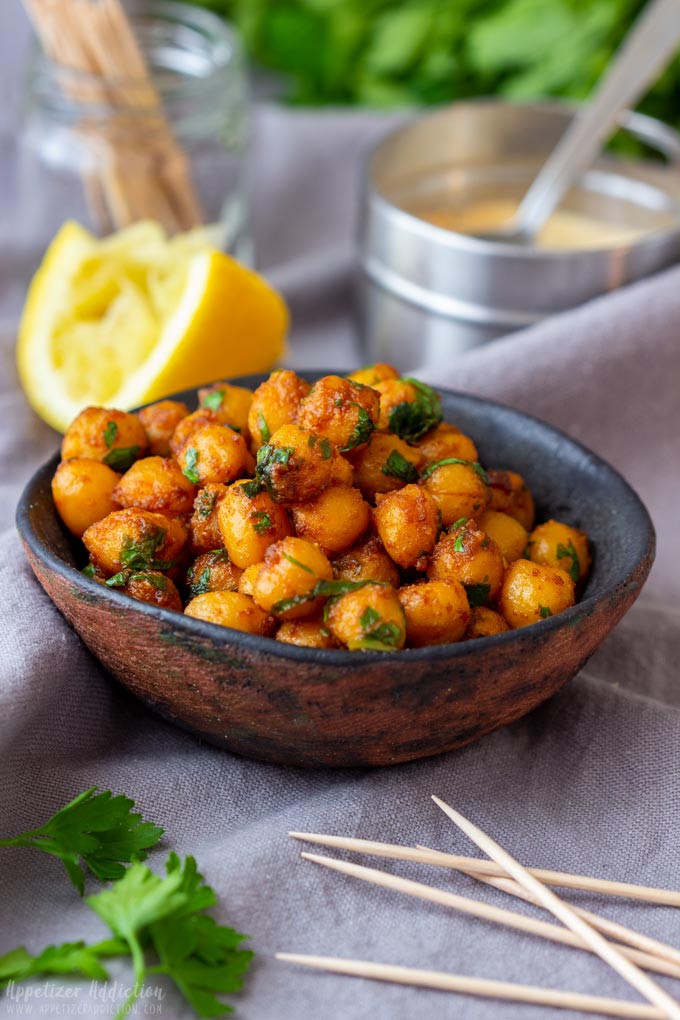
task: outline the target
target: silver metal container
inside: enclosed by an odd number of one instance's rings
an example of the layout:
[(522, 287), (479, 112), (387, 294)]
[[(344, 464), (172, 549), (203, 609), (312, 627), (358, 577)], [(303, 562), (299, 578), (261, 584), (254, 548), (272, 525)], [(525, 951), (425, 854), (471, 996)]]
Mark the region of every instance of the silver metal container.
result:
[(622, 118), (622, 127), (663, 155), (666, 162), (625, 159), (605, 154), (565, 198), (561, 207), (642, 232), (634, 241), (603, 248), (553, 250), (493, 243), (438, 227), (419, 217), (418, 212), (445, 203), (449, 209), (487, 198), (519, 199), (572, 118), (575, 108), (557, 103), (522, 105), (483, 100), (459, 103), (420, 117), (390, 134), (371, 152), (366, 172), (360, 230), (360, 327), (368, 360), (388, 360), (404, 371), (420, 366), (446, 364), (452, 356), (669, 266), (680, 258), (680, 136), (668, 126), (646, 116), (629, 113)]

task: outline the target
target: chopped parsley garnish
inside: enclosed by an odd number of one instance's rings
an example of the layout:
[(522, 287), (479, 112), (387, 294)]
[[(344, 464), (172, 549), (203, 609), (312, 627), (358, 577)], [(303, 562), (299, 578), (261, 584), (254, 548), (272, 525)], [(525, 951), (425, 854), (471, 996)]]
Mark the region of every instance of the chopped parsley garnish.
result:
[(287, 465), (295, 451), (293, 447), (279, 447), (269, 444), (265, 444), (258, 449), (256, 460), (256, 471), (255, 478), (243, 486), (243, 490), (248, 497), (252, 498), (260, 492), (266, 486), (271, 488), (271, 468), (275, 464)]
[(308, 446), (310, 449), (314, 449), (316, 445), (318, 439), (317, 435), (312, 433), (308, 437)]
[(314, 571), (307, 565), (296, 559), (288, 553), (282, 552), (281, 556), (292, 564), (310, 574), (314, 575)]
[(426, 479), (437, 469), (444, 466), (457, 464), (472, 467), (475, 472), (482, 480), (485, 484), (489, 484), (487, 475), (481, 464), (454, 457), (450, 457), (441, 460), (429, 465), (422, 474), (422, 478)]
[(258, 428), (259, 428), (263, 442), (268, 443), (271, 437), (271, 433), (267, 422), (264, 416), (261, 412), (258, 412), (257, 419)]
[(94, 566), (92, 563), (88, 563), (82, 570), (81, 573), (85, 576), (89, 578), (94, 578), (96, 575), (96, 571)]
[(548, 618), (553, 615), (552, 611), (549, 607), (545, 606), (539, 605), (539, 614), (542, 619)]
[(373, 607), (367, 606), (366, 608), (360, 617), (360, 622), (363, 628), (366, 629), (381, 621), (381, 616)]
[(461, 517), (454, 522), (450, 527), (450, 531), (454, 531), (461, 527), (462, 527), (468, 523), (468, 517)]
[(254, 521), (253, 528), (258, 535), (262, 536), (272, 528), (272, 523), (270, 515), (263, 511), (258, 511), (250, 515), (250, 519)]
[(105, 584), (110, 587), (123, 587), (131, 581), (138, 580), (146, 581), (159, 591), (167, 592), (167, 579), (161, 574), (154, 572), (136, 572), (129, 570), (123, 570), (106, 580)]
[(476, 584), (463, 584), (467, 594), (469, 604), (471, 608), (482, 606), (486, 604), (490, 594), (491, 586), (487, 583), (480, 583)]
[(453, 547), (454, 551), (460, 553), (464, 552), (464, 544), (465, 534), (458, 534), (455, 539)]
[(157, 570), (166, 570), (175, 565), (175, 561), (164, 561), (155, 559), (155, 553), (162, 544), (166, 535), (165, 529), (159, 529), (155, 532), (137, 541), (125, 535), (120, 555), (120, 560), (124, 568), (134, 571)]
[(208, 517), (212, 512), (214, 510), (217, 498), (217, 493), (213, 492), (209, 492), (203, 489), (199, 493), (197, 507), (197, 514), (200, 520)]
[(104, 430), (103, 435), (107, 449), (110, 449), (118, 434), (118, 428), (117, 423), (113, 421), (108, 421)]
[(381, 621), (380, 615), (369, 606), (360, 617), (360, 621), (364, 626), (364, 619), (369, 612), (375, 615), (377, 625), (368, 630), (360, 641), (351, 645), (353, 649), (359, 649), (379, 651), (391, 651), (396, 649), (402, 640), (403, 634), (402, 628), (393, 621)]
[(432, 428), (440, 423), (443, 417), (440, 398), (432, 388), (410, 377), (404, 377), (403, 381), (410, 384), (416, 391), (416, 399), (412, 402), (403, 402), (396, 405), (389, 414), (389, 430), (405, 440), (417, 440)]
[(200, 575), (197, 581), (193, 583), (193, 573), (191, 576), (191, 581), (189, 585), (189, 591), (192, 599), (199, 595), (210, 591), (211, 572), (209, 566), (206, 566)]
[(567, 546), (558, 543), (556, 553), (558, 560), (566, 558), (570, 559), (571, 563), (567, 572), (575, 583), (579, 582), (580, 574), (580, 563), (578, 555), (572, 541), (570, 539)]
[(194, 484), (200, 484), (200, 476), (196, 468), (198, 461), (198, 451), (192, 447), (187, 450), (185, 460), (185, 465), (183, 469), (183, 473), (188, 480)]
[(357, 590), (369, 584), (379, 584), (384, 585), (388, 583), (371, 579), (366, 579), (361, 581), (337, 580), (320, 580), (309, 592), (286, 599), (281, 600), (273, 605), (271, 612), (278, 616), (288, 610), (323, 596), (332, 599)]
[(202, 401), (202, 406), (216, 412), (221, 406), (226, 392), (223, 388), (206, 394)]
[(331, 459), (332, 454), (332, 449), (331, 444), (328, 438), (325, 437), (321, 439), (320, 444), (319, 444), (323, 460)]
[(119, 447), (110, 450), (108, 454), (104, 457), (103, 462), (114, 470), (120, 472), (125, 472), (130, 468), (139, 455), (140, 449), (139, 445), (134, 445), (129, 447)]
[(342, 406), (343, 402), (342, 398), (338, 397), (337, 397), (335, 398), (334, 399), (334, 405), (337, 409), (338, 408)]
[(360, 445), (367, 443), (375, 428), (375, 424), (366, 410), (359, 403), (352, 402), (352, 406), (356, 407), (358, 412), (358, 419), (354, 428), (347, 441), (347, 445), (341, 448), (341, 452), (346, 452)]
[(398, 478), (408, 484), (414, 483), (418, 481), (419, 475), (417, 470), (413, 463), (408, 460), (397, 450), (392, 450), (386, 461), (381, 467), (381, 471), (384, 475)]

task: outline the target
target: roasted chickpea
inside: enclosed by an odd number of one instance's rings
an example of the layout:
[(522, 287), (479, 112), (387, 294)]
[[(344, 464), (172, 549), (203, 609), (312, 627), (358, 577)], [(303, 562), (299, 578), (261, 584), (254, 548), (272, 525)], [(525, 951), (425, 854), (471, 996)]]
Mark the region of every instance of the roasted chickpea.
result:
[(433, 551), (427, 572), (429, 578), (451, 582), (459, 582), (465, 587), (471, 607), (483, 605), (495, 599), (501, 587), (504, 571), (504, 561), (499, 548), (487, 534), (477, 528), (474, 522), (469, 521), (462, 524), (440, 539)]
[(259, 562), (247, 567), (243, 572), (239, 581), (238, 589), (241, 593), (252, 596), (254, 587), (255, 580), (263, 563)]
[(369, 534), (359, 543), (332, 562), (333, 571), (335, 579), (354, 581), (373, 580), (387, 582), (398, 588), (400, 580), (400, 574), (395, 564), (386, 551), (377, 535)]
[(406, 625), (404, 611), (395, 590), (390, 585), (368, 584), (361, 588), (330, 600), (325, 613), (328, 628), (337, 640), (351, 650), (395, 651), (405, 647)]
[(208, 591), (237, 591), (239, 587), (242, 570), (230, 561), (226, 549), (218, 549), (204, 554), (196, 559), (187, 572), (187, 582), (191, 598)]
[(392, 432), (409, 442), (415, 442), (442, 421), (441, 401), (435, 391), (430, 387), (414, 379), (401, 378), (387, 380), (376, 384), (375, 388), (380, 394), (380, 407), (379, 430)]
[(527, 547), (529, 559), (533, 562), (549, 566), (558, 567), (569, 574), (573, 581), (577, 583), (587, 575), (591, 561), (586, 533), (554, 520), (550, 520), (535, 527), (528, 537)]
[(272, 633), (275, 623), (274, 618), (266, 613), (248, 596), (238, 592), (226, 591), (215, 591), (201, 594), (192, 599), (185, 608), (186, 615), (212, 623), (248, 633), (266, 636)]
[(486, 510), (478, 520), (478, 527), (488, 535), (498, 546), (506, 562), (510, 563), (517, 559), (524, 557), (528, 538), (528, 533), (519, 521), (505, 513), (491, 510)]
[(182, 602), (178, 590), (170, 578), (158, 571), (133, 572), (122, 586), (117, 586), (117, 590), (139, 601), (178, 612), (183, 613)]
[(465, 639), (473, 639), (491, 636), (497, 634), (508, 631), (510, 629), (507, 623), (499, 613), (484, 606), (478, 606), (471, 610), (471, 618), (465, 634)]
[(283, 507), (273, 501), (267, 492), (263, 491), (251, 497), (247, 495), (244, 486), (249, 483), (236, 482), (228, 488), (218, 510), (218, 524), (222, 540), (233, 562), (242, 569), (262, 561), (267, 548), (275, 542), (291, 534), (292, 528), (287, 514)]
[(499, 608), (507, 623), (514, 629), (532, 624), (561, 612), (574, 604), (574, 582), (566, 572), (558, 568), (536, 564), (524, 559), (520, 559), (510, 564), (505, 573), (499, 599)]
[(355, 469), (354, 484), (359, 487), (366, 498), (373, 499), (377, 493), (385, 493), (401, 488), (406, 484), (418, 481), (419, 470), (425, 461), (419, 449), (409, 445), (397, 436), (389, 433), (375, 432), (366, 446), (357, 453), (353, 459)]
[(117, 410), (94, 407), (88, 407), (79, 414), (69, 427), (63, 439), (61, 451), (63, 460), (74, 458), (85, 458), (100, 461), (117, 471), (124, 471), (140, 456), (144, 455), (148, 446), (148, 439), (142, 423), (136, 415)]
[(267, 443), (277, 430), (284, 425), (293, 424), (296, 420), (301, 401), (309, 392), (312, 386), (291, 370), (281, 370), (274, 373), (256, 389), (253, 395), (248, 417), (248, 424), (253, 450), (257, 450), (263, 443)]
[(376, 495), (376, 506), (373, 517), (377, 532), (388, 554), (396, 563), (405, 568), (417, 566), (424, 570), (424, 561), (435, 545), (439, 531), (440, 519), (437, 505), (426, 490), (416, 484), (410, 484), (394, 492)]
[(254, 467), (252, 458), (242, 436), (227, 426), (219, 425), (206, 425), (196, 431), (186, 442), (177, 456), (178, 463), (185, 476), (192, 482), (201, 486), (211, 483), (228, 483), (252, 471)]
[(354, 469), (352, 465), (344, 456), (337, 454), (332, 460), (332, 465), (330, 481), (330, 485), (339, 485), (350, 486), (354, 485)]
[(342, 552), (352, 546), (367, 529), (370, 523), (370, 508), (356, 488), (345, 486), (332, 486), (323, 491), (318, 497), (306, 503), (293, 505), (291, 509), (295, 532), (298, 536), (314, 542), (331, 555)]
[(168, 400), (163, 400), (147, 406), (138, 412), (138, 416), (145, 430), (149, 444), (148, 452), (152, 455), (165, 457), (170, 455), (170, 441), (179, 422), (189, 415), (189, 409), (183, 402)]
[(464, 588), (458, 583), (449, 583), (442, 581), (430, 581), (426, 583), (406, 586), (398, 590), (398, 596), (405, 613), (406, 623), (406, 641), (409, 646), (418, 647), (456, 642), (462, 638), (470, 619), (470, 609)]
[(329, 649), (338, 648), (338, 644), (321, 617), (314, 619), (288, 620), (281, 624), (276, 633), (276, 640), (286, 643), (304, 647), (323, 648)]
[(221, 423), (217, 413), (207, 408), (201, 408), (182, 419), (178, 424), (170, 440), (170, 450), (173, 457), (177, 458), (185, 443), (200, 429), (208, 425), (220, 425)]
[(311, 432), (326, 436), (341, 452), (355, 449), (366, 444), (378, 421), (380, 406), (380, 397), (376, 391), (346, 378), (331, 375), (318, 380), (300, 404), (297, 421), (299, 426)]
[(376, 383), (398, 378), (399, 374), (393, 366), (385, 363), (377, 363), (375, 364), (366, 366), (348, 375), (347, 378), (362, 385), (374, 387)]
[(264, 561), (253, 582), (253, 597), (259, 606), (267, 612), (272, 612), (282, 620), (314, 615), (320, 608), (322, 599), (310, 595), (319, 581), (332, 579), (332, 567), (327, 558), (316, 545), (301, 538), (287, 537), (268, 548), (265, 554)]
[(81, 537), (90, 526), (120, 507), (113, 495), (119, 480), (119, 475), (106, 465), (97, 460), (82, 458), (75, 458), (60, 464), (52, 480), (52, 492), (56, 508), (66, 527), (77, 537)]
[(496, 469), (491, 469), (486, 472), (491, 496), (489, 509), (505, 513), (519, 521), (527, 531), (531, 531), (534, 523), (535, 509), (533, 497), (521, 475), (513, 471), (504, 471)]
[(216, 413), (221, 423), (229, 426), (242, 434), (247, 443), (249, 442), (248, 417), (253, 398), (253, 392), (249, 389), (224, 382), (218, 382), (209, 387), (199, 389), (198, 394), (200, 408), (207, 408)]
[(258, 474), (274, 500), (283, 504), (303, 503), (315, 498), (329, 485), (336, 469), (335, 464), (338, 454), (328, 439), (306, 431), (296, 425), (285, 425), (278, 429), (269, 442), (258, 451)]
[(219, 506), (227, 491), (227, 486), (221, 483), (211, 483), (198, 490), (194, 503), (194, 511), (189, 523), (190, 544), (193, 552), (197, 555), (217, 549), (224, 544), (218, 522), (218, 512)]
[(186, 541), (186, 532), (179, 520), (137, 508), (114, 511), (89, 527), (84, 534), (82, 540), (97, 571), (108, 577), (126, 569), (137, 571), (167, 569), (177, 561)]
[(429, 465), (448, 458), (459, 458), (471, 462), (477, 462), (479, 458), (477, 449), (474, 442), (454, 425), (447, 423), (442, 423), (429, 431), (416, 445), (423, 458)]
[(191, 513), (196, 493), (196, 486), (185, 477), (175, 461), (159, 456), (152, 456), (137, 461), (123, 476), (118, 483), (113, 494), (116, 501), (124, 508), (136, 506), (146, 510), (159, 512), (171, 516), (183, 516)]
[(423, 485), (435, 502), (440, 511), (443, 525), (447, 527), (462, 518), (474, 519), (480, 516), (487, 507), (490, 497), (489, 488), (486, 482), (484, 472), (479, 465), (467, 462), (461, 463), (448, 463), (444, 461), (437, 465), (430, 465), (423, 474)]

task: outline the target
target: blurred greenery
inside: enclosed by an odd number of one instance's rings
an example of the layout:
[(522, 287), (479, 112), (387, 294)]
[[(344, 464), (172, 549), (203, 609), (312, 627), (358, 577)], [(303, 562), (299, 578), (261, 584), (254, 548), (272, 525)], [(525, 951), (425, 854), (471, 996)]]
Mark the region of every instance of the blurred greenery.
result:
[[(283, 74), (285, 98), (296, 104), (359, 104), (381, 107), (436, 103), (476, 95), (497, 94), (521, 100), (551, 95), (580, 99), (586, 95), (643, 4), (641, 0), (193, 0), (230, 18), (239, 28), (255, 64)], [(680, 62), (677, 58), (638, 107), (675, 125), (680, 125)]]

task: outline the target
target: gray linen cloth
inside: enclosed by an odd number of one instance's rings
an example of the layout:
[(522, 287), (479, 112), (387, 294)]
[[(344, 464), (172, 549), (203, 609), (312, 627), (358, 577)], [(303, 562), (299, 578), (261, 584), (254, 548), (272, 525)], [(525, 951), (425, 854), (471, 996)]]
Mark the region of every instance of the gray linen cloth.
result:
[[(639, 603), (578, 678), (532, 715), (464, 749), (432, 760), (381, 770), (308, 772), (262, 765), (205, 746), (156, 717), (126, 693), (98, 666), (43, 593), (29, 571), (13, 528), (13, 507), (27, 473), (54, 449), (57, 438), (28, 411), (14, 375), (11, 333), (4, 337), (0, 386), (0, 775), (0, 835), (31, 828), (79, 791), (95, 784), (134, 796), (145, 815), (167, 828), (166, 845), (194, 855), (220, 896), (219, 917), (251, 935), (257, 961), (235, 1007), (243, 1020), (406, 1020), (411, 1017), (515, 1020), (554, 1015), (546, 1010), (302, 971), (272, 959), (276, 951), (338, 955), (637, 999), (620, 978), (592, 957), (319, 869), (300, 859), (288, 829), (328, 832), (477, 853), (428, 799), (436, 792), (490, 832), (526, 863), (675, 888), (680, 885), (680, 724), (677, 500), (680, 459), (680, 270), (674, 270), (457, 360), (436, 382), (505, 401), (556, 423), (612, 461), (642, 493), (660, 530), (657, 565)], [(291, 299), (295, 320), (291, 361), (297, 365), (350, 365), (358, 358), (350, 324), (352, 225), (360, 153), (385, 122), (360, 113), (320, 115), (272, 111), (260, 113), (254, 162), (255, 226), (260, 262)], [(0, 953), (22, 943), (35, 952), (49, 942), (102, 938), (103, 928), (71, 889), (57, 862), (30, 850), (0, 850)], [(670, 909), (572, 894), (569, 898), (680, 946), (680, 914)], [(368, 863), (502, 905), (543, 916), (465, 878), (437, 870), (372, 860)], [(70, 1013), (59, 1000), (37, 1000), (27, 1015), (111, 1016), (114, 1010), (81, 982)], [(190, 1015), (167, 984), (160, 1016), (181, 1019)], [(17, 1003), (0, 999), (0, 1017), (18, 1015)], [(114, 963), (111, 973), (124, 983), (130, 971)], [(152, 853), (151, 864), (160, 868), (166, 849)]]

